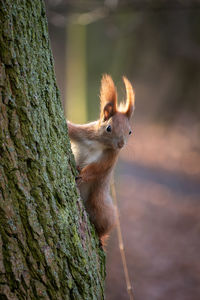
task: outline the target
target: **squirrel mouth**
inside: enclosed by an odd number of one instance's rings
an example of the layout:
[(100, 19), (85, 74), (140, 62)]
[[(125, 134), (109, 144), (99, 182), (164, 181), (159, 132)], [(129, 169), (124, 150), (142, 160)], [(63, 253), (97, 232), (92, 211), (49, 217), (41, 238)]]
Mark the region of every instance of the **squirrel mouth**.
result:
[(125, 144), (124, 141), (121, 141), (117, 143), (117, 147), (120, 149), (123, 148), (124, 144)]

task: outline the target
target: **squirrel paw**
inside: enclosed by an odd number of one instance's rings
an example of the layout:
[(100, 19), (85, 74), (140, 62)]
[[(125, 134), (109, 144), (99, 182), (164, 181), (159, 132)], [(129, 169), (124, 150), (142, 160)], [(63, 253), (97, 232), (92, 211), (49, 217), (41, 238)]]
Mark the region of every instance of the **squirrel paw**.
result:
[(77, 176), (76, 178), (75, 176), (75, 180), (78, 187), (80, 186), (83, 181), (81, 176)]

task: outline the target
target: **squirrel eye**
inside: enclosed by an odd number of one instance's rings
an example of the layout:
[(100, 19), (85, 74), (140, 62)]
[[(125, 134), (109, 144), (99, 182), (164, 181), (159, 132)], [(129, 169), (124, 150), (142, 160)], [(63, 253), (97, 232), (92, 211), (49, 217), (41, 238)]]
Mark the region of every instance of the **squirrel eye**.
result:
[(111, 125), (108, 125), (106, 129), (107, 132), (111, 132)]
[(129, 134), (130, 135), (131, 135), (132, 131), (130, 129)]

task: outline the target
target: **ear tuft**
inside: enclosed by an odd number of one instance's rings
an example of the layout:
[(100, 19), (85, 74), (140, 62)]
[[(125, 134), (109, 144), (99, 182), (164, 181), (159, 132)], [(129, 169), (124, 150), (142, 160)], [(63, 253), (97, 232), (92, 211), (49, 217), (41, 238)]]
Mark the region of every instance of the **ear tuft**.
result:
[(104, 74), (101, 81), (100, 98), (100, 108), (101, 106), (100, 118), (104, 120), (104, 121), (107, 120), (116, 113), (117, 107), (117, 94), (115, 86), (113, 81), (110, 75)]
[(126, 101), (126, 105), (125, 112), (128, 118), (131, 118), (132, 115), (134, 110), (135, 102), (135, 94), (132, 86), (129, 80), (125, 77), (123, 77), (124, 85), (125, 83), (126, 93), (126, 97), (127, 97)]

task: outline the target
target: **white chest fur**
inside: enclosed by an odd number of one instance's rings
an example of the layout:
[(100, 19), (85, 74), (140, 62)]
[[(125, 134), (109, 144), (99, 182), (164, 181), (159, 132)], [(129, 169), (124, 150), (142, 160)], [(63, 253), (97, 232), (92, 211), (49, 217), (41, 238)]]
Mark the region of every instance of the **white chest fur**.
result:
[(77, 166), (81, 167), (81, 168), (89, 164), (96, 162), (101, 158), (103, 151), (105, 148), (103, 144), (93, 140), (94, 141), (88, 140), (90, 139), (79, 142), (72, 142), (72, 150), (74, 154)]

